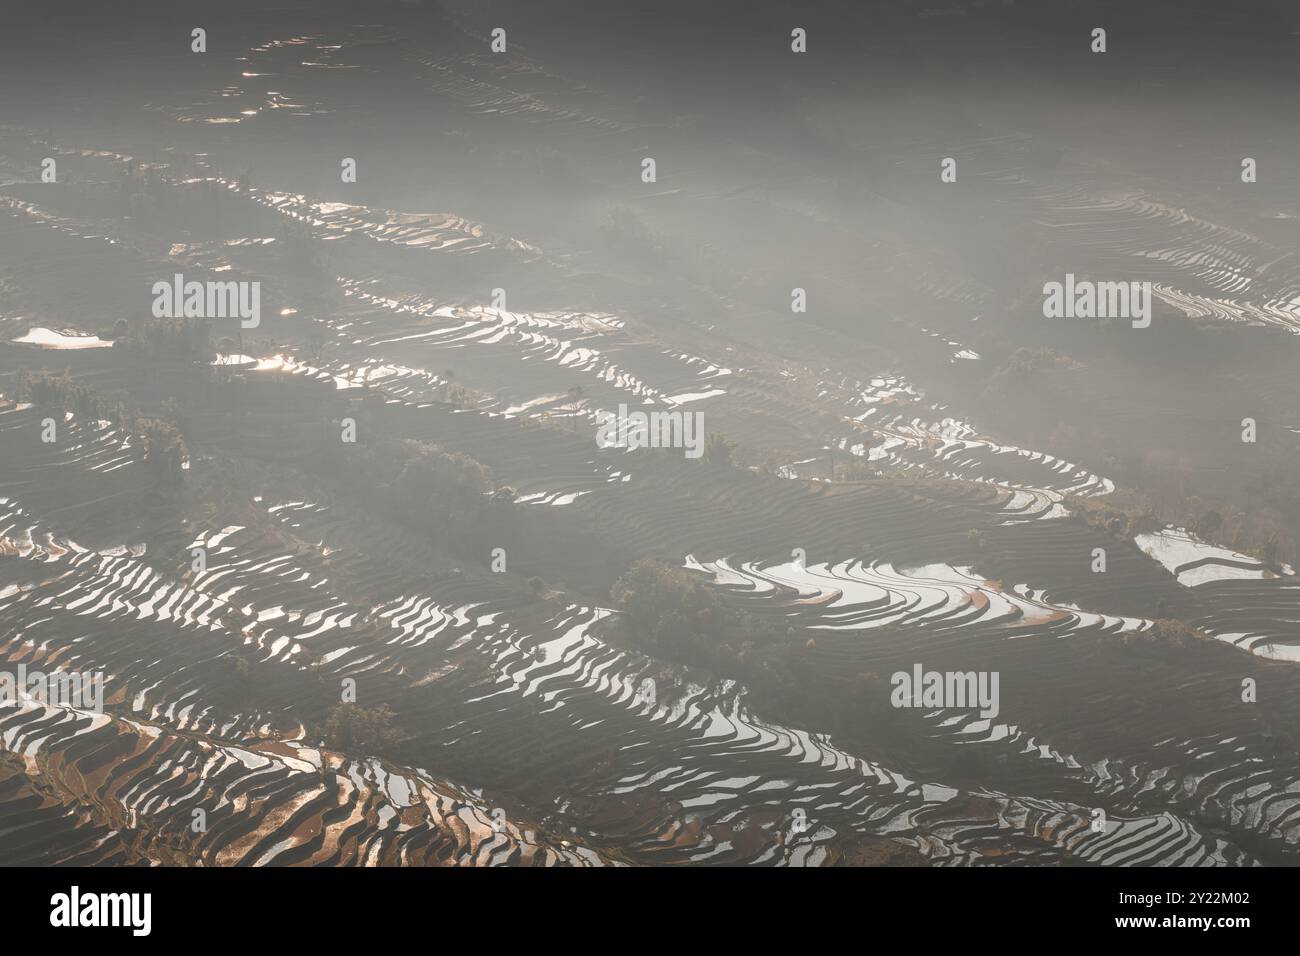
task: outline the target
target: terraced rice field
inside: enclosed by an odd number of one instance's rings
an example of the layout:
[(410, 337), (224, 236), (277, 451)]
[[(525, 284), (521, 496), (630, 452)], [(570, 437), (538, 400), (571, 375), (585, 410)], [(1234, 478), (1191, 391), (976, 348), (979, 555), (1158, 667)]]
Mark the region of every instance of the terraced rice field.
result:
[[(1060, 865), (1241, 867), (1300, 863), (1300, 592), (1285, 475), (1300, 459), (1300, 237), (1261, 213), (1288, 214), (1270, 187), (1238, 208), (1180, 168), (1162, 174), (1120, 149), (1086, 148), (1034, 111), (1011, 121), (999, 99), (974, 104), (960, 125), (899, 106), (798, 107), (821, 148), (799, 148), (716, 107), (636, 88), (614, 64), (583, 65), (514, 5), (444, 2), (437, 13), (412, 4), (362, 24), (344, 8), (251, 10), (198, 57), (181, 44), (79, 112), (58, 88), (0, 115), (0, 669), (102, 675), (100, 708), (25, 696), (0, 709), (0, 863), (193, 866)], [(1190, 376), (1117, 333), (1048, 327), (1033, 286), (1064, 271), (1153, 283), (1162, 337), (1206, 364)], [(736, 628), (721, 649), (644, 637), (618, 594), (629, 570), (646, 559), (705, 594)], [(159, 333), (155, 282), (258, 282), (259, 320), (204, 316), (197, 346)], [(998, 676), (995, 713), (945, 702), (899, 705), (890, 678), (914, 668)], [(702, 454), (597, 442), (600, 423), (640, 413), (699, 417)], [(963, 192), (943, 195), (932, 172), (941, 156), (959, 157)], [(495, 16), (520, 16), (507, 56), (489, 52)], [(1259, 451), (1237, 440), (1247, 413), (1260, 424)], [(825, 78), (784, 79), (794, 103)], [(791, 313), (791, 287), (808, 289), (810, 312)], [(642, 156), (658, 157), (658, 182), (641, 181)], [(163, 434), (181, 439), (166, 470)]]

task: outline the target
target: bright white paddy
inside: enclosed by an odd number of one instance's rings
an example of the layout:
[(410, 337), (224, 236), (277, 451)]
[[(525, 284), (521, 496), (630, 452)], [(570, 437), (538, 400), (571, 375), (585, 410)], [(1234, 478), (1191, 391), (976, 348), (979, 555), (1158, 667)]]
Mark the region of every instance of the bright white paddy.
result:
[(84, 334), (70, 334), (41, 327), (33, 327), (23, 336), (13, 339), (13, 343), (37, 345), (41, 347), (61, 349), (80, 349), (113, 347), (113, 340), (103, 340), (94, 335)]

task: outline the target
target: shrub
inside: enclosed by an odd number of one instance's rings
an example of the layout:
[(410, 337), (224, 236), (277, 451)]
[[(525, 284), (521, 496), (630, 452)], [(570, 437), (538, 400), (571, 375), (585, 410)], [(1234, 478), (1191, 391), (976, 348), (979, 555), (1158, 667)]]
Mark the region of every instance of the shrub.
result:
[(396, 724), (394, 714), (388, 704), (366, 709), (354, 703), (342, 703), (333, 708), (320, 731), (320, 737), (325, 747), (347, 754), (356, 755), (370, 755), (390, 749), (401, 739), (401, 733)]

